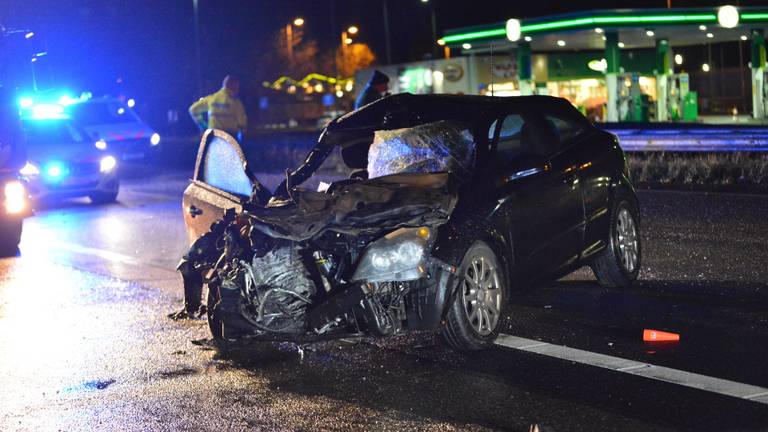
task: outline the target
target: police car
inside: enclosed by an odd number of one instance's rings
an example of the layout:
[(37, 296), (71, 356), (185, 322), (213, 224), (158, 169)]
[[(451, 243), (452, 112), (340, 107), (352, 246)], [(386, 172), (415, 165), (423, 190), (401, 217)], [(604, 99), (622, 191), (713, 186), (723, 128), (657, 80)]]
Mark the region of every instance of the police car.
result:
[(149, 156), (153, 150), (160, 142), (160, 135), (153, 130), (139, 118), (132, 108), (135, 103), (132, 98), (124, 102), (116, 98), (95, 98), (91, 99), (63, 100), (64, 114), (68, 116), (89, 135), (95, 138), (106, 142), (117, 157), (125, 161), (143, 159)]
[(23, 179), (19, 175), (18, 170), (24, 161), (23, 135), (20, 131), (18, 113), (12, 101), (11, 93), (0, 85), (0, 256), (7, 256), (15, 253), (21, 238), (23, 219), (32, 214), (32, 207), (29, 200), (27, 187)]
[(26, 118), (22, 121), (27, 143), (27, 163), (19, 172), (27, 182), (31, 196), (35, 199), (87, 197), (95, 204), (114, 202), (119, 192), (119, 179), (117, 173), (118, 160), (105, 141), (94, 139), (68, 117), (60, 118)]

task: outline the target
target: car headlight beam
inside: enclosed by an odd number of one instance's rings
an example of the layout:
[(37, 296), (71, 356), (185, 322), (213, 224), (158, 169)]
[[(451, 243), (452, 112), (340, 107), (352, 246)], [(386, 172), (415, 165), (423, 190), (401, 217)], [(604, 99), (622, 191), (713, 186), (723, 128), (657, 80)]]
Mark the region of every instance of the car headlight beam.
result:
[(159, 144), (161, 139), (160, 135), (157, 133), (153, 133), (150, 138), (150, 144), (153, 146), (155, 146)]
[(8, 214), (17, 214), (22, 212), (27, 206), (27, 194), (25, 186), (19, 181), (10, 181), (4, 185), (4, 203), (5, 209)]
[(354, 281), (376, 282), (416, 280), (422, 277), (424, 270), (424, 264), (431, 241), (432, 231), (425, 227), (420, 228), (402, 228), (394, 231), (369, 245), (364, 252), (353, 276)]
[(100, 160), (100, 172), (105, 173), (106, 173), (110, 172), (114, 170), (117, 164), (117, 163), (116, 159), (112, 156), (106, 156)]
[(40, 174), (40, 169), (34, 164), (30, 162), (28, 162), (19, 170), (19, 174), (23, 175), (24, 176), (35, 176)]

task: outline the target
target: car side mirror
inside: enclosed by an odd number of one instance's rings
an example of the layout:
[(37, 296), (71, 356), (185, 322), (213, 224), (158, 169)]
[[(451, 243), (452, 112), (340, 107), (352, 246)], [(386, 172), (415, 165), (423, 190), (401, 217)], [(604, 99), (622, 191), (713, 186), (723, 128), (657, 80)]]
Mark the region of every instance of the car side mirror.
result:
[(551, 168), (549, 161), (545, 156), (531, 154), (529, 155), (523, 155), (516, 158), (507, 164), (502, 171), (503, 177), (503, 183), (507, 183), (525, 178), (538, 175), (550, 170)]

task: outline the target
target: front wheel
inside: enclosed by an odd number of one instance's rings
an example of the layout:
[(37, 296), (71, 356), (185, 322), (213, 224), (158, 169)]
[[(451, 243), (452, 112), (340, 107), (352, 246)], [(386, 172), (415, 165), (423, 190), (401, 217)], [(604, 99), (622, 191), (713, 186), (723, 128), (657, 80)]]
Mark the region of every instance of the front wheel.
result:
[(617, 199), (612, 209), (610, 224), (610, 237), (607, 247), (592, 263), (591, 267), (600, 285), (606, 287), (626, 287), (637, 279), (641, 262), (641, 248), (638, 224), (638, 208), (624, 199)]
[(5, 257), (12, 256), (17, 254), (22, 232), (23, 221), (20, 218), (19, 220), (3, 221), (0, 227), (0, 257)]
[(208, 289), (206, 309), (207, 321), (212, 336), (215, 341), (223, 341), (224, 339), (223, 323), (218, 319), (214, 317), (214, 311), (217, 305), (220, 301), (220, 297), (219, 284), (217, 283), (209, 282)]
[(116, 179), (109, 183), (108, 189), (102, 190), (98, 190), (88, 194), (92, 204), (97, 205), (108, 204), (116, 202), (119, 191), (119, 181)]
[(461, 351), (475, 351), (489, 347), (497, 337), (501, 326), (501, 314), (505, 304), (504, 272), (494, 251), (485, 242), (477, 241), (468, 249), (463, 258), (457, 275), (458, 279), (453, 302), (448, 311), (442, 337), (454, 348)]

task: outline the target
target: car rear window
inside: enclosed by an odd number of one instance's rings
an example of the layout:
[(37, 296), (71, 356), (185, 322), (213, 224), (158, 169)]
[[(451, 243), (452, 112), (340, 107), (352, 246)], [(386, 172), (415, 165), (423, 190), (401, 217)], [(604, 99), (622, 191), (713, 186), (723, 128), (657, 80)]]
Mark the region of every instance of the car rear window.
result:
[(534, 146), (532, 134), (532, 127), (520, 114), (509, 114), (502, 120), (496, 149), (497, 154), (505, 161), (512, 161), (517, 157), (524, 154), (536, 153)]
[(550, 115), (546, 115), (545, 118), (556, 135), (559, 143), (561, 144), (565, 144), (585, 131), (585, 128), (581, 125), (574, 121), (560, 116)]

